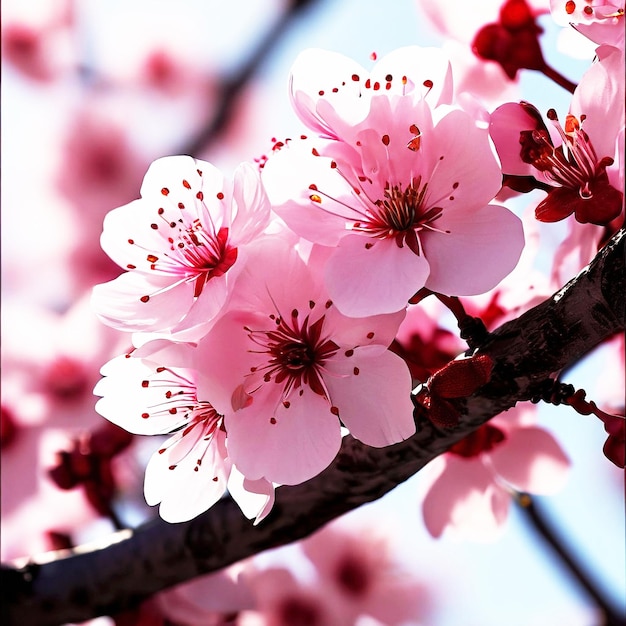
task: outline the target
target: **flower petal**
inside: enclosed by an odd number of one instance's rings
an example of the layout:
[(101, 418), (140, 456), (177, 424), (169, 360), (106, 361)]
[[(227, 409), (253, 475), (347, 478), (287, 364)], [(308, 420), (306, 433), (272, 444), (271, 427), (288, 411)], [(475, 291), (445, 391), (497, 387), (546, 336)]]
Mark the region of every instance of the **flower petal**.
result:
[[(101, 370), (104, 376), (97, 384), (94, 390), (95, 395), (102, 396), (96, 404), (96, 411), (110, 421), (132, 433), (145, 435), (168, 434), (185, 424), (186, 420), (182, 413), (171, 413), (167, 410), (157, 408), (164, 406), (164, 377), (174, 378), (169, 372), (164, 375), (158, 373), (158, 364), (147, 360), (122, 355), (108, 362)], [(193, 373), (180, 370), (180, 375), (187, 379)], [(173, 402), (167, 405), (169, 409), (176, 405)], [(176, 389), (172, 384), (171, 388), (175, 393)]]
[(405, 362), (399, 357), (389, 351), (380, 352), (380, 346), (367, 346), (354, 349), (350, 356), (337, 355), (328, 367), (332, 374), (325, 378), (333, 404), (339, 409), (339, 417), (355, 438), (370, 446), (381, 447), (407, 439), (415, 433), (415, 425), (413, 417), (413, 405), (411, 401), (411, 377)]
[(217, 431), (214, 438), (207, 447), (203, 437), (203, 430), (199, 425), (183, 437), (179, 432), (169, 442), (178, 438), (178, 442), (166, 448), (164, 452), (157, 451), (152, 456), (146, 468), (144, 487), (144, 494), (148, 504), (154, 505), (160, 502), (159, 514), (166, 521), (174, 523), (190, 520), (205, 511), (221, 498), (226, 488), (226, 483), (230, 466), (222, 457), (223, 441), (218, 441), (226, 437), (224, 431)]
[(193, 303), (193, 285), (183, 281), (174, 283), (170, 277), (155, 275), (150, 276), (133, 272), (128, 272), (107, 283), (95, 285), (92, 291), (92, 305), (99, 318), (108, 325), (120, 330), (131, 331), (145, 331), (154, 330), (156, 326), (164, 330), (178, 323)]
[(348, 235), (342, 239), (339, 245), (328, 261), (325, 275), (328, 292), (339, 311), (348, 316), (357, 317), (396, 312), (405, 308), (410, 297), (423, 287), (428, 275), (429, 265), (424, 257), (416, 255), (407, 245), (399, 247), (394, 239), (376, 240), (358, 235)]
[(506, 208), (496, 205), (488, 205), (480, 209), (466, 213), (454, 212), (444, 212), (436, 226), (450, 233), (428, 232), (423, 234), (422, 241), (425, 255), (430, 265), (430, 273), (425, 286), (434, 291), (448, 295), (474, 295), (483, 293), (494, 287), (514, 269), (520, 257), (524, 244), (524, 235), (521, 220)]
[(453, 535), (463, 539), (483, 542), (496, 540), (500, 535), (507, 516), (510, 496), (493, 482), (493, 476), (479, 459), (468, 460), (446, 455), (446, 468), (431, 486), (422, 503), (423, 518), (428, 532), (435, 538), (441, 536), (446, 529)]
[(553, 436), (544, 429), (538, 427), (515, 428), (507, 434), (506, 443), (495, 448), (489, 455), (494, 470), (504, 479), (520, 490), (541, 495), (551, 495), (561, 490), (567, 478), (570, 461)]
[(282, 484), (298, 484), (318, 474), (330, 464), (339, 450), (341, 439), (340, 427), (336, 415), (332, 414), (327, 400), (304, 386), (292, 393), (287, 407), (280, 401), (281, 393), (266, 393), (268, 385), (256, 393), (250, 406), (225, 416), (230, 458), (244, 475), (251, 480), (264, 478), (271, 482)]
[(233, 499), (235, 500), (246, 517), (254, 520), (255, 525), (264, 519), (270, 512), (273, 506), (275, 499), (275, 492), (274, 485), (270, 482), (264, 479), (252, 480), (245, 478), (243, 474), (234, 466), (232, 466), (228, 482), (228, 490)]

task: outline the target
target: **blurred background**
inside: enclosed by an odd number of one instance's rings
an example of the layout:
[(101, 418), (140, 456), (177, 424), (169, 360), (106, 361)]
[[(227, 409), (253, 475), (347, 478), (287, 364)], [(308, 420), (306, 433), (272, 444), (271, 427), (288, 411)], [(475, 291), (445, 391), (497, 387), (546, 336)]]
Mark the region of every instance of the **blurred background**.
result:
[[(89, 311), (90, 288), (121, 273), (98, 247), (103, 217), (109, 210), (137, 198), (143, 176), (151, 160), (170, 154), (189, 154), (212, 162), (229, 175), (240, 161), (263, 163), (276, 140), (301, 134), (304, 129), (291, 108), (288, 95), (288, 71), (299, 51), (313, 46), (342, 52), (370, 68), (373, 59), (403, 45), (442, 46), (446, 41), (416, 0), (262, 0), (57, 0), (4, 0), (2, 8), (2, 560), (10, 560), (103, 537), (118, 527), (134, 526), (157, 513), (142, 504), (142, 472), (155, 444), (113, 429), (95, 413), (92, 391), (102, 364), (128, 347), (129, 337), (102, 326)], [(391, 536), (397, 557), (426, 590), (430, 613), (409, 624), (497, 626), (547, 625), (599, 626), (595, 606), (514, 506), (500, 538), (488, 543), (463, 542), (446, 535), (434, 541), (424, 528), (420, 507), (424, 479), (420, 473), (385, 497), (346, 516), (345, 524), (374, 524)], [(542, 406), (538, 412), (540, 424), (553, 433), (572, 462), (568, 483), (556, 496), (538, 499), (567, 544), (613, 601), (624, 606), (625, 570), (623, 475), (600, 452), (606, 436), (598, 419), (582, 416), (567, 408)], [(587, 389), (590, 398), (624, 399), (616, 349), (605, 345), (569, 373), (566, 381)], [(543, 112), (550, 107), (566, 113), (570, 95), (541, 75), (521, 71), (518, 81), (500, 80), (501, 89), (485, 96), (486, 107), (499, 98), (530, 100)], [(548, 14), (541, 18), (545, 58), (571, 80), (579, 80), (591, 57), (575, 58)], [(556, 226), (542, 239), (547, 249), (564, 235)], [(293, 553), (288, 547), (264, 558), (288, 563)], [(512, 205), (521, 213), (529, 199)], [(470, 54), (465, 46), (457, 63)]]

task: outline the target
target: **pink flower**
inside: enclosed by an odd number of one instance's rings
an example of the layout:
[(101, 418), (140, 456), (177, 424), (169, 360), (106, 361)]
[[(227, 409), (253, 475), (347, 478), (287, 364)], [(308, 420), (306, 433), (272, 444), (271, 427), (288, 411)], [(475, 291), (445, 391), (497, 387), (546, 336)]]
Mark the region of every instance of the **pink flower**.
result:
[(624, 2), (616, 1), (596, 0), (550, 0), (552, 16), (557, 23), (563, 26), (571, 25), (589, 39), (598, 44), (609, 44), (624, 49)]
[(74, 54), (71, 45), (73, 14), (71, 3), (64, 0), (54, 3), (49, 3), (35, 0), (29, 4), (12, 2), (7, 2), (3, 7), (3, 22), (1, 39), (3, 60), (31, 79), (44, 82), (58, 78), (63, 71), (71, 67)]
[(566, 478), (569, 461), (557, 442), (547, 431), (532, 424), (528, 408), (511, 410), (495, 418), (458, 443), (432, 465), (435, 471), (422, 504), (424, 520), (427, 529), (433, 537), (438, 537), (446, 530), (458, 537), (478, 541), (489, 541), (497, 538), (506, 519), (511, 498), (511, 489), (542, 495), (552, 494), (560, 490)]
[(246, 562), (240, 562), (218, 572), (200, 577), (166, 590), (155, 595), (150, 602), (157, 607), (169, 624), (180, 624), (186, 626), (225, 626), (232, 621), (232, 617), (242, 610), (252, 608), (254, 601), (246, 579)]
[[(418, 0), (417, 3), (438, 31), (446, 37), (468, 44), (472, 41), (478, 31), (487, 24), (497, 22), (503, 10), (504, 0), (485, 0), (479, 3), (466, 3), (455, 0), (441, 0), (436, 3), (426, 0)], [(535, 17), (547, 11), (548, 0), (532, 0), (526, 3)]]
[(142, 198), (110, 212), (105, 219), (101, 243), (103, 248), (116, 263), (129, 271), (112, 281), (95, 287), (93, 294), (93, 306), (104, 322), (122, 330), (139, 331), (182, 331), (197, 326), (204, 330), (219, 315), (229, 298), (247, 244), (259, 235), (269, 221), (269, 206), (257, 174), (250, 165), (243, 164), (236, 170), (232, 184), (227, 183), (220, 172), (211, 164), (185, 156), (164, 157), (153, 163), (147, 173), (141, 190)]
[[(403, 75), (410, 62), (421, 68), (434, 53), (416, 48), (398, 50), (378, 63), (369, 78), (363, 80), (363, 70), (342, 56), (311, 50), (301, 54), (292, 71), (292, 85), (305, 85), (304, 70), (313, 65), (341, 68), (339, 77), (334, 70), (324, 83), (312, 81), (309, 92), (295, 91), (294, 100), (299, 114), (315, 130), (323, 132), (331, 141), (294, 141), (268, 159), (262, 176), (278, 213), (296, 233), (312, 242), (335, 247), (326, 267), (326, 284), (332, 301), (344, 315), (365, 316), (402, 310), (410, 297), (423, 286), (450, 295), (477, 294), (494, 286), (515, 266), (524, 243), (520, 220), (506, 209), (489, 203), (501, 187), (501, 172), (485, 132), (466, 111), (444, 107), (431, 110), (429, 100), (436, 103), (444, 97), (447, 74), (436, 69), (418, 79), (429, 88), (416, 88), (417, 82)], [(430, 93), (430, 86), (439, 87), (437, 94)]]
[[(387, 350), (403, 314), (349, 320), (339, 313), (317, 278), (322, 260), (311, 258), (307, 267), (296, 252), (279, 239), (268, 238), (257, 245), (238, 281), (237, 293), (225, 314), (195, 348), (187, 348), (201, 376), (202, 397), (206, 396), (224, 417), (229, 458), (249, 480), (263, 479), (280, 484), (298, 484), (321, 472), (335, 457), (341, 442), (340, 419), (354, 436), (370, 446), (386, 446), (411, 436), (415, 429), (410, 398), (411, 382), (407, 366), (401, 359)], [(150, 348), (149, 344), (139, 349), (140, 353)], [(181, 353), (181, 362), (190, 357)]]
[[(167, 441), (153, 454), (146, 468), (144, 494), (148, 505), (160, 504), (159, 513), (164, 520), (174, 522), (189, 520), (210, 508), (225, 492), (227, 485), (244, 512), (258, 521), (269, 512), (273, 503), (273, 486), (263, 481), (243, 481), (235, 476), (232, 484), (228, 482), (234, 470), (228, 457), (223, 417), (199, 392), (197, 381), (200, 375), (195, 370), (161, 365), (161, 361), (134, 357), (130, 354), (115, 358), (103, 366), (101, 372), (104, 376), (95, 387), (94, 393), (102, 397), (96, 405), (96, 410), (110, 421), (135, 434), (148, 435), (171, 435)], [(179, 353), (190, 349), (185, 345), (170, 344), (160, 351), (159, 357), (166, 359), (169, 353)]]
[(257, 572), (249, 577), (249, 581), (257, 602), (257, 612), (244, 612), (239, 618), (236, 624), (256, 626), (353, 626), (354, 622), (341, 612), (341, 608), (319, 588), (302, 583), (287, 569), (279, 567), (271, 567)]
[(391, 626), (402, 624), (425, 617), (431, 607), (423, 587), (416, 579), (405, 572), (394, 558), (388, 541), (373, 528), (364, 528), (359, 531), (339, 528), (336, 523), (316, 533), (302, 543), (303, 550), (316, 568), (319, 584), (323, 591), (328, 603), (339, 608), (349, 619), (350, 624), (357, 623), (358, 616), (365, 615), (375, 618), (379, 623)]
[(624, 123), (623, 54), (618, 50), (607, 46), (598, 49), (599, 61), (590, 68), (575, 91), (564, 128), (559, 122), (556, 112), (552, 108), (548, 112), (548, 118), (552, 123), (552, 131), (545, 125), (538, 110), (528, 103), (507, 103), (498, 108), (492, 115), (490, 132), (502, 161), (503, 172), (515, 176), (534, 176), (540, 183), (538, 187), (547, 191), (548, 195), (536, 208), (535, 215), (540, 221), (553, 222), (574, 214), (579, 223), (607, 224), (621, 214), (624, 196), (617, 183), (624, 166), (618, 162), (615, 173), (610, 172), (615, 160), (618, 137), (623, 130)]

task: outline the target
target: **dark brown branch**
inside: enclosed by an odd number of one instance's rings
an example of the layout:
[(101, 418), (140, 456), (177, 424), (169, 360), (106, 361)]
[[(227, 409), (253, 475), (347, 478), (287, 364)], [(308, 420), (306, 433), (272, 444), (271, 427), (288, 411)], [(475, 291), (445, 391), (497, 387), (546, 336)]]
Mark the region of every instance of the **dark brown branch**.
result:
[(625, 328), (626, 282), (624, 267), (624, 233), (623, 229), (607, 244), (590, 266), (550, 299), (493, 332), (479, 352), (489, 355), (495, 363), (490, 383), (462, 403), (460, 425), (448, 431), (435, 428), (421, 412), (416, 415), (417, 434), (403, 443), (381, 449), (370, 448), (347, 436), (336, 461), (319, 476), (299, 486), (278, 488), (276, 505), (269, 518), (254, 528), (230, 499), (224, 499), (206, 513), (189, 522), (173, 525), (156, 519), (105, 548), (74, 555), (38, 565), (33, 563), (21, 570), (4, 567), (2, 584), (3, 604), (2, 624), (45, 626), (83, 620), (102, 614), (111, 614), (134, 605), (161, 589), (215, 570), (259, 552), (303, 538), (337, 516), (380, 497), (421, 469), (425, 464), (498, 413), (532, 397), (537, 384), (577, 360), (609, 336)]

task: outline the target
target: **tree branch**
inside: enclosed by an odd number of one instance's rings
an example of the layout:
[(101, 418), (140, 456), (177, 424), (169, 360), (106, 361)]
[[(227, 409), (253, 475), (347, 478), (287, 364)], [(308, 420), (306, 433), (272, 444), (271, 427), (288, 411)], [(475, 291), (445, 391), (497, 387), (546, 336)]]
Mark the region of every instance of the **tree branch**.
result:
[(460, 404), (461, 420), (457, 427), (446, 431), (436, 427), (416, 408), (417, 433), (407, 441), (381, 449), (368, 447), (347, 436), (334, 463), (318, 476), (302, 485), (278, 488), (275, 507), (269, 517), (256, 527), (243, 517), (236, 504), (226, 497), (204, 514), (186, 523), (169, 524), (157, 518), (133, 531), (118, 533), (110, 545), (40, 564), (32, 563), (21, 569), (5, 566), (2, 571), (2, 624), (50, 626), (115, 613), (132, 606), (167, 587), (216, 570), (261, 551), (303, 538), (330, 520), (365, 503), (379, 498), (420, 470), (427, 463), (495, 415), (533, 396), (538, 384), (574, 362), (611, 335), (625, 328), (626, 282), (624, 267), (624, 230), (619, 231), (584, 271), (548, 300), (493, 332), (478, 352), (489, 355), (495, 363), (490, 382)]

